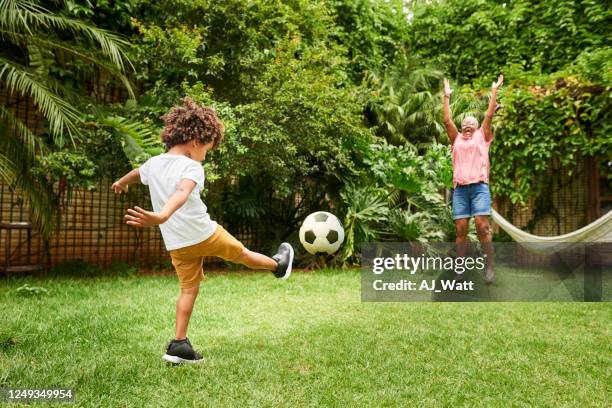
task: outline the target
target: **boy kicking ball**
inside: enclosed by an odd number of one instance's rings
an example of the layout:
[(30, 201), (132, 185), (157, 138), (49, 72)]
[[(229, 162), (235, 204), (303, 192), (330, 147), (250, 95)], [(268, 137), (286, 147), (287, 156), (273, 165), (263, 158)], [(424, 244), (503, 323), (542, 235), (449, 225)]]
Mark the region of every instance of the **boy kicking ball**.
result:
[(201, 163), (205, 158), (208, 151), (219, 146), (223, 138), (224, 126), (213, 109), (197, 105), (191, 98), (184, 98), (182, 106), (174, 107), (162, 117), (165, 124), (161, 137), (167, 152), (149, 159), (139, 168), (132, 170), (112, 185), (112, 189), (118, 194), (128, 191), (128, 185), (139, 181), (148, 186), (154, 211), (148, 211), (136, 206), (132, 209), (128, 209), (125, 218), (128, 225), (141, 228), (159, 225), (166, 248), (169, 252), (179, 280), (180, 293), (176, 306), (176, 327), (175, 338), (168, 345), (163, 360), (173, 363), (193, 363), (202, 361), (202, 356), (194, 351), (187, 335), (187, 329), (203, 275), (203, 257), (214, 256), (255, 269), (271, 270), (276, 278), (287, 279), (291, 273), (294, 251), (289, 243), (281, 243), (275, 256), (270, 257), (249, 250), (221, 226), (211, 219), (200, 196), (204, 183), (205, 176)]

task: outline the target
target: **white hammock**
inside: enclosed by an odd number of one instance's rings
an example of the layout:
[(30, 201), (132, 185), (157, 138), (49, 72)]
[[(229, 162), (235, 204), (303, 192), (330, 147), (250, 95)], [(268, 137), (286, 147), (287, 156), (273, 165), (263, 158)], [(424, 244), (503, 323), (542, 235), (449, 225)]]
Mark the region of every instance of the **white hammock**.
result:
[(526, 232), (513, 225), (494, 210), (492, 210), (492, 216), (497, 225), (505, 231), (516, 241), (529, 249), (542, 254), (558, 252), (577, 243), (612, 243), (612, 211), (608, 212), (603, 216), (582, 228), (567, 234), (557, 236), (545, 237), (537, 236)]

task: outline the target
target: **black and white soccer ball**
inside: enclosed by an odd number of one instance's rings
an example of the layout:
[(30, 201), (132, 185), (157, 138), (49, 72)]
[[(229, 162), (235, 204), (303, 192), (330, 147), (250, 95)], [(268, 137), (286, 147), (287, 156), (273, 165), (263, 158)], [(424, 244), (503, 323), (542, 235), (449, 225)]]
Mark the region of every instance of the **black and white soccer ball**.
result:
[(310, 214), (306, 217), (299, 231), (299, 235), (300, 241), (309, 254), (333, 254), (338, 251), (344, 240), (344, 229), (339, 219), (334, 215), (328, 212), (321, 211)]

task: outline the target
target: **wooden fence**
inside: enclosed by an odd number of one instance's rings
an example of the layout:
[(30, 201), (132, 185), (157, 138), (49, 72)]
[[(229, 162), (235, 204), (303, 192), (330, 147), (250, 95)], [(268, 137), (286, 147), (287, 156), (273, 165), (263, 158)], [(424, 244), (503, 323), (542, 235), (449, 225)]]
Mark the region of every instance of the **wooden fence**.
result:
[(123, 220), (126, 209), (135, 205), (150, 207), (148, 192), (143, 186), (134, 186), (128, 194), (117, 196), (110, 190), (110, 181), (102, 180), (98, 188), (91, 191), (76, 189), (60, 194), (58, 225), (55, 231), (47, 241), (43, 240), (40, 234), (32, 225), (27, 198), (3, 183), (0, 184), (0, 268), (10, 271), (16, 271), (45, 268), (67, 260), (81, 260), (104, 266), (114, 261), (123, 261), (145, 265), (155, 264), (167, 256), (160, 233), (158, 228), (139, 229), (127, 226)]

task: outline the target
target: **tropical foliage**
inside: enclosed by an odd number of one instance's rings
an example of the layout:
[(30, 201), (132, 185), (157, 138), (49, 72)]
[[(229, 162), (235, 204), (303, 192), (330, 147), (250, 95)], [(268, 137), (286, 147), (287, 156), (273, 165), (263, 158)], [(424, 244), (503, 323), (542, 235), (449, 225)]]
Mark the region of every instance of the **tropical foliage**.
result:
[[(0, 83), (9, 92), (30, 97), (47, 123), (44, 137), (40, 137), (31, 130), (23, 119), (6, 107), (0, 107), (0, 175), (5, 182), (22, 190), (28, 196), (33, 214), (45, 234), (50, 231), (53, 205), (51, 191), (45, 187), (44, 174), (26, 171), (37, 161), (37, 156), (44, 157), (50, 149), (61, 149), (69, 145), (74, 146), (83, 122), (82, 109), (86, 97), (75, 83), (91, 77), (98, 71), (102, 71), (121, 80), (132, 96), (132, 89), (125, 74), (127, 64), (124, 52), (127, 42), (114, 34), (85, 23), (80, 20), (53, 13), (39, 4), (21, 0), (0, 0)], [(86, 158), (66, 158), (64, 153), (46, 159), (46, 165), (70, 167), (69, 161), (87, 162)]]
[[(549, 194), (550, 183), (543, 180), (533, 183), (534, 175), (545, 175), (554, 172), (564, 172), (571, 176), (576, 174), (575, 162), (584, 157), (612, 157), (612, 102), (609, 97), (612, 86), (610, 79), (612, 51), (608, 50), (592, 54), (582, 55), (581, 65), (550, 75), (529, 78), (529, 82), (517, 81), (508, 88), (503, 99), (504, 107), (500, 113), (501, 118), (496, 143), (491, 146), (495, 159), (492, 170), (500, 175), (493, 187), (497, 194), (509, 197), (513, 203), (523, 203), (530, 197), (537, 197), (543, 194)], [(599, 74), (609, 77), (599, 79)]]
[(347, 261), (355, 260), (362, 242), (384, 241), (423, 242), (453, 240), (454, 236), (454, 224), (445, 195), (445, 187), (451, 187), (452, 171), (448, 148), (435, 142), (421, 155), (408, 146), (396, 146), (384, 143), (370, 145), (364, 153), (364, 164), (372, 170), (368, 178), (361, 178), (362, 185), (347, 184), (341, 194), (346, 214), (344, 221), (346, 237), (341, 259)]
[[(441, 79), (447, 76), (453, 84), (452, 113), (457, 125), (468, 113), (482, 120), (492, 80), (502, 71), (508, 80), (498, 95), (499, 108), (494, 124), (495, 138), (491, 153), (493, 195), (519, 205), (529, 197), (547, 194), (533, 176), (554, 169), (567, 172), (578, 157), (610, 157), (611, 10), (599, 1), (512, 1), (472, 0), (450, 1), (317, 0), (275, 1), (254, 0), (154, 2), (139, 0), (95, 0), (85, 3), (0, 0), (0, 82), (12, 92), (31, 96), (46, 119), (44, 133), (39, 137), (8, 107), (0, 107), (0, 176), (29, 192), (37, 217), (52, 206), (52, 196), (36, 187), (36, 180), (67, 181), (73, 186), (94, 187), (99, 176), (112, 177), (164, 150), (157, 137), (162, 124), (159, 118), (185, 94), (216, 108), (226, 125), (226, 140), (205, 164), (207, 183), (206, 200), (213, 215), (233, 227), (248, 225), (257, 235), (262, 248), (279, 239), (295, 240), (300, 221), (311, 211), (322, 209), (337, 213), (345, 221), (348, 241), (341, 258), (349, 263), (365, 240), (453, 240), (454, 229), (447, 202), (452, 172), (448, 144), (441, 118)], [(128, 91), (110, 103), (100, 103), (98, 92), (123, 87)], [(87, 88), (95, 82), (95, 92)]]
[(609, 46), (611, 9), (605, 2), (596, 1), (568, 0), (542, 1), (516, 0), (501, 2), (486, 0), (415, 2), (411, 24), (410, 47), (419, 55), (440, 65), (451, 78), (467, 82), (475, 81), (487, 86), (499, 73), (513, 67), (521, 71), (552, 73), (571, 63), (584, 51), (595, 51)]
[(443, 124), (439, 120), (437, 116), (441, 102), (440, 91), (440, 84), (443, 77), (443, 72), (424, 65), (423, 61), (403, 59), (387, 70), (383, 77), (375, 73), (370, 74), (369, 81), (369, 86), (375, 90), (368, 106), (369, 117), (373, 125), (378, 127), (378, 134), (383, 137), (390, 143), (396, 145), (408, 146), (416, 150), (423, 149), (434, 140), (446, 140)]

